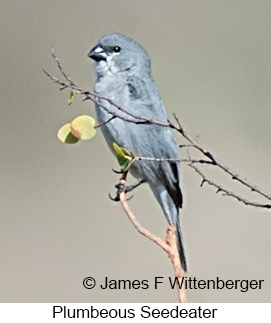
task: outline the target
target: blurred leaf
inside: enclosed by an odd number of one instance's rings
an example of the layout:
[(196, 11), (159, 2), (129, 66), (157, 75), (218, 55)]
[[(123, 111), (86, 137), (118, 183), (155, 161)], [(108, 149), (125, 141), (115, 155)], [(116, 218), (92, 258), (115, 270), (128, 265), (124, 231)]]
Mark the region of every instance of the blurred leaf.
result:
[(83, 115), (76, 117), (71, 123), (71, 131), (74, 137), (84, 140), (88, 140), (95, 136), (95, 135), (97, 131), (95, 127), (95, 119), (92, 117), (88, 115)]
[(59, 140), (65, 143), (71, 144), (76, 143), (79, 139), (74, 136), (73, 135), (71, 131), (71, 124), (69, 123), (64, 125), (58, 130), (57, 136)]
[(75, 90), (71, 90), (69, 94), (69, 96), (67, 101), (68, 105), (71, 105), (73, 101), (75, 94), (76, 93)]
[(135, 160), (136, 158), (132, 151), (130, 151), (124, 148), (119, 146), (114, 142), (113, 145), (113, 149), (115, 150), (118, 162), (120, 166), (123, 171), (127, 171), (131, 166)]

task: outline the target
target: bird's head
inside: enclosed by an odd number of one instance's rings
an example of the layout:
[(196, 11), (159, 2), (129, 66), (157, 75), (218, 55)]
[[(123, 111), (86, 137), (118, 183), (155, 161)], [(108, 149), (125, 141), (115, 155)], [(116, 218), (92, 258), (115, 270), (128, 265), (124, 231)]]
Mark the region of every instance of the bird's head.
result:
[(131, 39), (121, 34), (107, 34), (100, 39), (95, 47), (89, 52), (88, 57), (92, 58), (95, 62), (95, 68), (98, 75), (115, 74), (123, 72), (134, 73), (150, 73), (150, 58), (147, 52), (138, 43)]

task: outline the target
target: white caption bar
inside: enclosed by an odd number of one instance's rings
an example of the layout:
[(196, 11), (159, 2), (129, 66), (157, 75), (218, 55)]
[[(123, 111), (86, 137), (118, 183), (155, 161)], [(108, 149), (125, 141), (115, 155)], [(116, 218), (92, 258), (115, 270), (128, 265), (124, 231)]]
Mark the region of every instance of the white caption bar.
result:
[(271, 315), (270, 312), (270, 304), (226, 304), (206, 303), (202, 304), (194, 303), (187, 304), (171, 303), (161, 304), (149, 303), (145, 304), (131, 303), (120, 304), (110, 303), (48, 303), (2, 303), (0, 306), (0, 322), (16, 322), (25, 321), (29, 323), (44, 322), (65, 322), (78, 320), (88, 322), (91, 320), (97, 322), (103, 322), (106, 320), (114, 320), (114, 322), (121, 320), (145, 321), (152, 322), (170, 320), (173, 322), (179, 322), (179, 320), (197, 320), (205, 319), (217, 322), (228, 322), (232, 321), (241, 322), (249, 321), (270, 322)]

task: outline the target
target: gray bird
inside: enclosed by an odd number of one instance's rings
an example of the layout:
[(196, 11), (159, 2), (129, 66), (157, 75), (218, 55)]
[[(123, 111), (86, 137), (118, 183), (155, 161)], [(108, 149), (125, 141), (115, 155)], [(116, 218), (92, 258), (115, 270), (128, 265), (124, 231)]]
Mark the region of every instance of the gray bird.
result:
[[(149, 56), (142, 46), (135, 41), (121, 34), (107, 34), (100, 39), (95, 47), (89, 52), (88, 56), (93, 59), (97, 77), (94, 89), (95, 93), (110, 99), (115, 103), (135, 115), (144, 116), (157, 121), (167, 122), (167, 116), (156, 86), (151, 75), (151, 61)], [(115, 118), (101, 127), (102, 132), (110, 149), (114, 154), (112, 143), (115, 142), (120, 146), (132, 151), (136, 156), (158, 158), (178, 158), (178, 149), (170, 128), (151, 124), (137, 124), (125, 121), (119, 118)], [(175, 162), (143, 161), (137, 161), (129, 168), (130, 173), (137, 179), (148, 183), (154, 195), (162, 208), (167, 220), (170, 225), (175, 225), (177, 229), (178, 245), (182, 267), (186, 272), (187, 268), (179, 220), (179, 210), (182, 206), (182, 195), (179, 183), (179, 163)], [(96, 104), (97, 119), (100, 124), (108, 120), (113, 116)], [(117, 115), (132, 119), (105, 100), (100, 99), (99, 103)]]

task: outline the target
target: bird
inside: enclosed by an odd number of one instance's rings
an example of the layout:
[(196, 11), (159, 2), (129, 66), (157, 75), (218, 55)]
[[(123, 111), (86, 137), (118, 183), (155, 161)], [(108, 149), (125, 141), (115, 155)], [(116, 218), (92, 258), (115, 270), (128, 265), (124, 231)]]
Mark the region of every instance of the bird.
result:
[[(103, 124), (101, 130), (110, 149), (114, 154), (113, 143), (133, 152), (137, 156), (161, 159), (174, 159), (174, 162), (166, 161), (142, 160), (134, 162), (129, 169), (130, 174), (139, 181), (147, 183), (161, 207), (164, 214), (169, 224), (176, 227), (179, 254), (183, 270), (187, 272), (187, 265), (179, 217), (179, 209), (182, 208), (183, 200), (179, 177), (179, 157), (178, 148), (171, 129), (162, 125), (131, 122), (123, 119), (137, 121), (132, 115), (142, 116), (163, 123), (168, 123), (167, 115), (157, 87), (153, 79), (151, 69), (151, 59), (148, 53), (138, 42), (120, 33), (111, 33), (103, 36), (89, 52), (88, 57), (94, 60), (94, 69), (96, 73), (96, 80), (93, 92), (99, 96), (95, 105), (96, 114), (99, 124)], [(121, 107), (131, 115), (126, 114), (115, 106), (112, 102)], [(101, 99), (105, 97), (110, 100)]]

